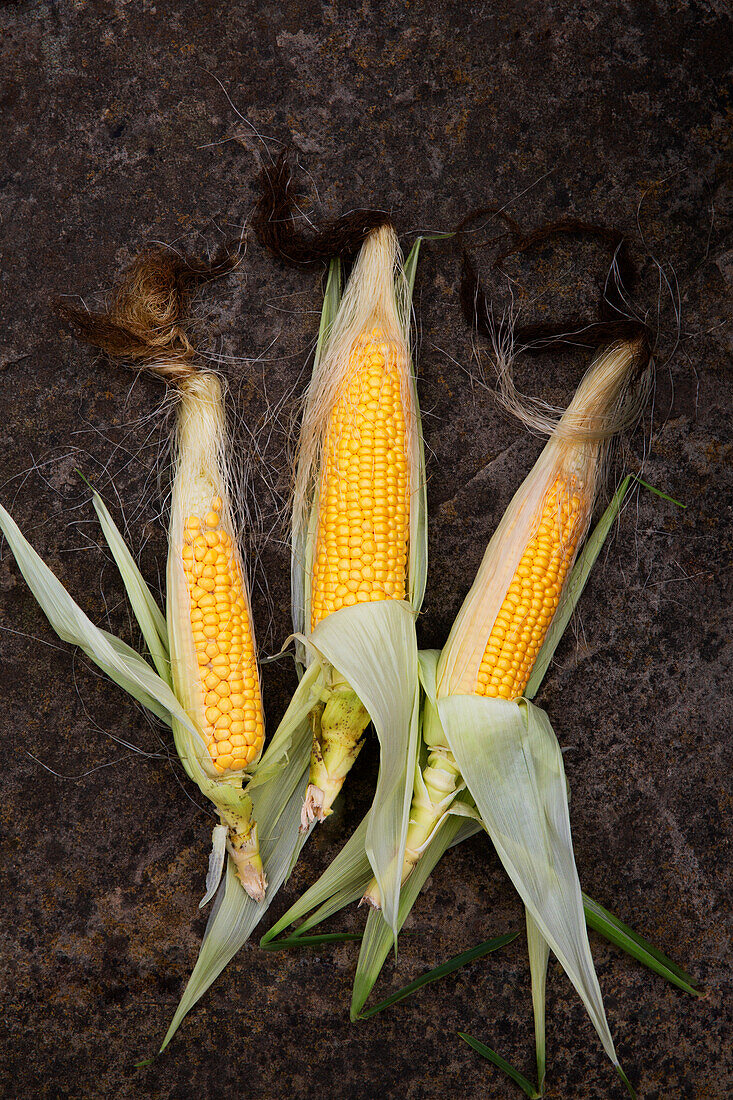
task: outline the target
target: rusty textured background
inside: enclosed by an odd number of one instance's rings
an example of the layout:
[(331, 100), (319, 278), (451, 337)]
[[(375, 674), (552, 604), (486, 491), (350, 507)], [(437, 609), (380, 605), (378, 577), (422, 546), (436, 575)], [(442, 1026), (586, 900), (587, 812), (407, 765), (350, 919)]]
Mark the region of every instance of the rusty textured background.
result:
[[(642, 275), (633, 306), (659, 326), (659, 372), (654, 410), (627, 446), (626, 465), (688, 506), (685, 511), (643, 492), (627, 509), (540, 695), (566, 751), (577, 859), (584, 887), (698, 975), (707, 995), (695, 1003), (593, 936), (599, 975), (620, 1057), (644, 1100), (730, 1097), (732, 1091), (727, 911), (730, 882), (730, 638), (724, 613), (730, 596), (730, 345), (725, 326), (733, 268), (727, 67), (732, 29), (723, 0), (641, 3), (405, 3), (67, 1), (2, 4), (0, 231), (2, 246), (0, 498), (93, 619), (139, 643), (77, 469), (94, 479), (120, 520), (120, 502), (145, 573), (155, 581), (166, 555), (156, 463), (165, 430), (157, 385), (112, 369), (75, 344), (48, 309), (54, 294), (80, 294), (92, 305), (141, 246), (152, 239), (203, 249), (239, 232), (252, 207), (257, 156), (284, 143), (299, 157), (303, 208), (321, 217), (361, 204), (391, 209), (408, 244), (416, 231), (450, 227), (474, 205), (499, 201), (526, 226), (569, 213), (617, 225), (631, 233)], [(154, 1052), (193, 964), (205, 920), (198, 913), (211, 822), (173, 761), (165, 734), (53, 636), (4, 546), (0, 574), (3, 990), (0, 1090), (5, 1097), (306, 1098), (502, 1098), (521, 1094), (456, 1038), (459, 1027), (479, 1036), (531, 1075), (533, 1058), (524, 940), (366, 1023), (347, 1022), (355, 948), (269, 955), (249, 944), (186, 1021), (168, 1056), (144, 1070), (134, 1064)], [(420, 638), (441, 644), (501, 512), (541, 446), (499, 415), (478, 374), (457, 302), (458, 250), (445, 243), (426, 247), (418, 277), (419, 369), (430, 468), (431, 570)], [(318, 319), (321, 271), (279, 271), (252, 241), (241, 269), (205, 294), (205, 329), (236, 396), (240, 452), (251, 461), (247, 501), (259, 501), (256, 616), (264, 648), (270, 651), (288, 632), (287, 552), (276, 512), (287, 492), (287, 413), (301, 389)], [(521, 908), (488, 845), (475, 838), (438, 867), (409, 921), (398, 961), (386, 965), (380, 988), (388, 990), (491, 934), (522, 926)], [(548, 1007), (548, 1098), (610, 1100), (624, 1095), (566, 978), (551, 964)], [(535, 320), (590, 307), (607, 259), (591, 247), (567, 244), (506, 265), (516, 299)], [(376, 767), (373, 745), (360, 760), (337, 815), (315, 837), (271, 913), (280, 913), (326, 864), (367, 805)], [(520, 367), (527, 390), (566, 402), (587, 359), (570, 354)], [(507, 305), (507, 281), (491, 268), (491, 223), (471, 238), (492, 297)], [(275, 722), (293, 685), (287, 668), (275, 664), (265, 674), (268, 720)], [(359, 928), (357, 911), (340, 916), (333, 927)]]

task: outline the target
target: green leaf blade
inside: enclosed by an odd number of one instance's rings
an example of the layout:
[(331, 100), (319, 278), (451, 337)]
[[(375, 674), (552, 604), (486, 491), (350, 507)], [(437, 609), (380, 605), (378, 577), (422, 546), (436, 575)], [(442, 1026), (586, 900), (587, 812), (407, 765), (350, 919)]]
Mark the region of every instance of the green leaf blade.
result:
[(260, 946), (265, 950), (276, 951), (294, 948), (310, 947), (345, 942), (361, 942), (363, 936), (359, 933), (326, 933), (315, 936), (304, 935), (300, 936), (296, 935), (269, 941), (265, 944), (261, 942)]
[(530, 1081), (498, 1054), (483, 1043), (464, 1032), (458, 1032), (459, 1036), (474, 1050), (500, 1069), (525, 1092), (526, 1096), (533, 1100), (540, 1100), (541, 1094)]
[(51, 570), (46, 565), (23, 535), (8, 512), (0, 504), (0, 528), (5, 536), (21, 572), (56, 634), (64, 641), (78, 647), (119, 686), (153, 713), (167, 721), (178, 719), (192, 734), (196, 732), (188, 716), (169, 686), (138, 653), (119, 639), (94, 625)]
[(439, 980), (451, 974), (460, 968), (490, 953), (497, 951), (517, 938), (518, 933), (512, 932), (490, 939), (448, 960), (444, 963), (426, 972), (410, 983), (391, 994), (377, 1004), (359, 1013), (358, 1019), (367, 1019), (381, 1011), (405, 999), (426, 985)]
[(669, 982), (692, 996), (699, 997), (703, 994), (695, 986), (695, 979), (687, 973), (648, 941), (587, 895), (583, 893), (583, 899), (586, 921), (589, 926), (648, 968)]

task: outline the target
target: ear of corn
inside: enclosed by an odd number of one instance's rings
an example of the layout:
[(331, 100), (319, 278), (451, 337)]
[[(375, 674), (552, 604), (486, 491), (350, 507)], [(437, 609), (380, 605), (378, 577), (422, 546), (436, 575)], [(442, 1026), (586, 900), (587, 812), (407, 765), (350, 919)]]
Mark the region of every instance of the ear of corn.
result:
[[(249, 601), (228, 498), (229, 458), (222, 387), (217, 375), (196, 366), (196, 353), (183, 326), (187, 290), (199, 280), (231, 270), (231, 257), (213, 265), (184, 260), (169, 251), (145, 252), (132, 264), (108, 311), (97, 315), (65, 305), (60, 310), (85, 340), (138, 369), (144, 369), (176, 388), (179, 398), (176, 437), (176, 459), (172, 495), (167, 576), (167, 629), (172, 685), (189, 718), (189, 724), (173, 723), (174, 740), (185, 769), (215, 806), (228, 830), (227, 847), (243, 887), (257, 900), (263, 899), (266, 885), (251, 802), (242, 785), (261, 755), (264, 736), (261, 695)], [(158, 664), (163, 654), (152, 651)]]
[(178, 751), (201, 788), (214, 803), (229, 832), (227, 847), (243, 886), (257, 901), (263, 898), (266, 885), (250, 798), (243, 790), (244, 774), (255, 766), (261, 754), (264, 740), (262, 706), (251, 613), (229, 505), (224, 455), (226, 436), (222, 387), (214, 373), (194, 372), (180, 384), (177, 460), (172, 495), (167, 578), (167, 614), (173, 683), (177, 694), (197, 726), (198, 737), (192, 739), (185, 730), (174, 729)]
[[(399, 888), (396, 857), (404, 846), (409, 808), (403, 796), (406, 775), (412, 775), (417, 747), (417, 651), (413, 621), (424, 591), (426, 558), (424, 466), (417, 401), (408, 347), (410, 284), (400, 266), (397, 239), (390, 226), (371, 232), (361, 250), (331, 326), (322, 330), (301, 429), (293, 517), (293, 619), (301, 634), (299, 653), (305, 664), (318, 659), (326, 672), (326, 690), (311, 716), (313, 740), (309, 785), (303, 811), (303, 829), (326, 817), (362, 745), (361, 738), (371, 718), (376, 726), (382, 756), (368, 846), (377, 874), (391, 897)], [(326, 294), (335, 302), (339, 273), (332, 267)], [(386, 665), (393, 682), (389, 696), (382, 696)], [(409, 261), (412, 276), (418, 246)]]
[[(471, 693), (490, 698), (516, 699), (524, 693), (536, 666), (535, 685), (542, 677), (569, 616), (556, 616), (562, 599), (566, 608), (575, 604), (566, 597), (578, 597), (590, 569), (589, 563), (579, 584), (577, 576), (571, 593), (565, 586), (590, 520), (599, 475), (611, 436), (632, 419), (640, 404), (635, 392), (629, 393), (629, 377), (637, 362), (637, 347), (629, 343), (606, 348), (594, 361), (532, 471), (515, 496), (491, 540), (472, 587), (456, 619), (439, 661), (438, 695)], [(438, 733), (427, 729), (430, 760), (416, 786), (407, 843), (408, 853), (418, 854), (447, 812), (459, 788), (460, 771), (438, 725)], [(364, 900), (379, 905), (379, 895), (373, 883)], [(510, 401), (505, 377), (505, 400), (517, 411), (517, 398)], [(415, 863), (410, 857), (403, 868), (403, 880)], [(552, 648), (543, 646), (549, 630)]]
[(544, 975), (542, 939), (552, 948), (582, 998), (609, 1058), (619, 1068), (587, 940), (581, 892), (572, 851), (565, 777), (560, 750), (546, 714), (521, 698), (552, 620), (590, 518), (602, 464), (610, 438), (638, 406), (628, 393), (629, 379), (638, 362), (639, 349), (633, 344), (621, 343), (605, 349), (596, 358), (528, 478), (516, 494), (489, 545), (475, 581), (457, 617), (437, 668), (436, 700), (447, 743), (507, 871), (523, 899), (531, 922), (532, 970), (539, 1069), (544, 1072)]

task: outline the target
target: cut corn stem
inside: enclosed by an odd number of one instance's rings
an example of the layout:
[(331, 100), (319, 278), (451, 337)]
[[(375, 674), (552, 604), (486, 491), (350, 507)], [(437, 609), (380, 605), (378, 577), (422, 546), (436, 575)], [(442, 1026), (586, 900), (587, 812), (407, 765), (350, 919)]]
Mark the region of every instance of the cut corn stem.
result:
[(331, 807), (363, 745), (362, 735), (370, 721), (369, 714), (354, 691), (349, 688), (342, 688), (332, 693), (323, 707), (316, 710), (312, 716), (313, 740), (308, 787), (303, 809), (302, 826), (304, 831), (316, 820), (321, 822), (332, 813)]
[(264, 900), (266, 888), (266, 880), (259, 848), (257, 825), (252, 816), (252, 808), (251, 799), (243, 799), (243, 812), (239, 814), (228, 812), (221, 813), (222, 823), (228, 826), (227, 849), (235, 865), (237, 875), (247, 893), (256, 901), (260, 902)]
[[(421, 775), (417, 775), (411, 808), (401, 880), (402, 885), (407, 880), (435, 835), (447, 819), (450, 812), (450, 807), (456, 796), (464, 787), (460, 771), (448, 746), (435, 746), (429, 755), (426, 766)], [(375, 878), (373, 878), (361, 901), (376, 909), (381, 909), (381, 893)]]

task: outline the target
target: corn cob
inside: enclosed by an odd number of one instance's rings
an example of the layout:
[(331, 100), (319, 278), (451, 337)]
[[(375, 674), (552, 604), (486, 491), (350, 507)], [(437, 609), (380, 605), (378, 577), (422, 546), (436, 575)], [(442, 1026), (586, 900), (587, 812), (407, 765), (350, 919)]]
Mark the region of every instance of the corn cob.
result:
[(404, 599), (406, 592), (410, 492), (402, 382), (407, 366), (403, 347), (395, 341), (388, 342), (377, 325), (356, 340), (350, 358), (348, 371), (334, 405), (324, 448), (311, 609), (311, 630), (328, 614), (344, 606), (390, 598)]
[(249, 796), (243, 790), (243, 779), (261, 755), (264, 737), (262, 704), (250, 607), (228, 494), (227, 436), (222, 385), (215, 374), (196, 365), (196, 353), (180, 324), (187, 285), (213, 271), (201, 265), (191, 265), (166, 252), (144, 255), (133, 265), (110, 313), (99, 315), (64, 307), (62, 311), (87, 341), (173, 385), (178, 393), (177, 454), (172, 496), (167, 577), (167, 615), (173, 689), (199, 734), (195, 739), (176, 721), (173, 734), (185, 769), (214, 803), (228, 831), (227, 846), (245, 890), (258, 901), (264, 897), (265, 881)]
[(221, 515), (223, 504), (222, 498), (216, 495), (209, 503), (209, 510), (203, 520), (196, 514), (187, 517), (182, 555), (190, 602), (190, 619), (201, 680), (201, 691), (205, 709), (204, 739), (217, 772), (240, 771), (259, 756), (263, 741), (263, 720), (251, 623), (240, 569), (231, 538), (223, 526)]
[[(306, 622), (311, 632), (332, 613), (360, 604), (408, 597), (411, 532), (411, 502), (415, 492), (414, 407), (411, 389), (409, 355), (395, 300), (395, 269), (399, 248), (394, 230), (386, 225), (371, 232), (361, 250), (323, 357), (322, 369), (314, 378), (305, 412), (295, 499), (295, 528), (313, 524), (310, 560), (306, 565)], [(309, 783), (303, 810), (303, 829), (326, 816), (362, 746), (362, 735), (370, 720), (368, 712), (346, 680), (332, 669), (325, 700), (312, 712), (313, 742)], [(314, 517), (300, 516), (313, 496)]]

